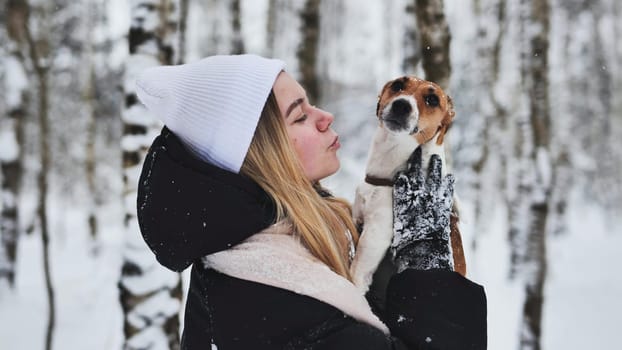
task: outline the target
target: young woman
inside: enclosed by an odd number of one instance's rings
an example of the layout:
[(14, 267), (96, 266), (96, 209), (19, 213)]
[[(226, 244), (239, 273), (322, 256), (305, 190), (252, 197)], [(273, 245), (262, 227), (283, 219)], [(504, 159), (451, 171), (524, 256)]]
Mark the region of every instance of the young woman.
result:
[[(486, 345), (486, 302), (483, 288), (452, 271), (416, 269), (420, 253), (416, 243), (400, 244), (393, 257), (410, 268), (390, 276), (384, 305), (371, 306), (350, 281), (349, 265), (354, 255), (358, 236), (347, 202), (333, 196), (320, 185), (320, 180), (335, 173), (339, 167), (337, 152), (340, 146), (337, 134), (331, 129), (334, 116), (310, 104), (302, 87), (285, 71), (283, 62), (251, 55), (213, 56), (191, 64), (147, 69), (137, 81), (137, 93), (141, 101), (163, 121), (165, 126), (148, 152), (139, 182), (138, 217), (143, 237), (161, 264), (177, 272), (192, 265), (181, 349), (289, 349), (484, 349)], [(417, 201), (433, 200), (433, 193)]]

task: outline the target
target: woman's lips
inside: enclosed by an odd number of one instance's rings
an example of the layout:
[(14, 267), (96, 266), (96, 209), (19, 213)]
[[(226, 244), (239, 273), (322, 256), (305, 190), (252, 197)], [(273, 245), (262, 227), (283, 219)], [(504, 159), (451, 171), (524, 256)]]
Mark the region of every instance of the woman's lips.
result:
[(337, 135), (334, 140), (330, 145), (329, 148), (333, 149), (337, 149), (341, 147), (340, 146), (339, 138)]

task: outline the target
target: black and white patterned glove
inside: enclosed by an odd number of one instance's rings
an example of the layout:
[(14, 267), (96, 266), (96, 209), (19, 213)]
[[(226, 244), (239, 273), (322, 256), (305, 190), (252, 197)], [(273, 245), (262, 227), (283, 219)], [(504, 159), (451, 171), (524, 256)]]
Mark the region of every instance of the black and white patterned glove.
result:
[(421, 155), (421, 147), (418, 147), (411, 156), (406, 170), (397, 174), (393, 189), (394, 234), (391, 246), (393, 261), (399, 272), (409, 268), (421, 270), (438, 269), (453, 270), (453, 261), (450, 244), (450, 217), (453, 201), (454, 177), (450, 174), (442, 178), (442, 161), (438, 155), (431, 155), (427, 177), (423, 175)]

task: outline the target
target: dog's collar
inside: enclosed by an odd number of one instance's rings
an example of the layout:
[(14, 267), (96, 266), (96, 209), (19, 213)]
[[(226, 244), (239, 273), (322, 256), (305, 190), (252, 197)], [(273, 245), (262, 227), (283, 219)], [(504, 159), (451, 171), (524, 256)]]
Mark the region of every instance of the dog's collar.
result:
[(393, 180), (369, 176), (371, 175), (366, 175), (365, 180), (366, 183), (376, 186), (392, 187), (394, 184)]

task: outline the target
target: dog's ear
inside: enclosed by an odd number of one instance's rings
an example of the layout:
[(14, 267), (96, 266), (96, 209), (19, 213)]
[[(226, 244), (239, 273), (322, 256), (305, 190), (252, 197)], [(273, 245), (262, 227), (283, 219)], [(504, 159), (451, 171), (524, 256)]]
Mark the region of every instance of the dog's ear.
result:
[(378, 96), (376, 110), (376, 116), (379, 117), (380, 117), (380, 110), (381, 104), (380, 106), (381, 99), (384, 94), (384, 93), (389, 86), (393, 81), (393, 80), (386, 83), (385, 84), (380, 91), (379, 95)]
[(447, 110), (443, 118), (439, 131), (439, 135), (437, 139), (437, 145), (443, 144), (445, 134), (446, 134), (450, 127), (453, 121), (455, 114), (454, 108), (453, 101), (450, 96), (447, 96)]

